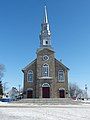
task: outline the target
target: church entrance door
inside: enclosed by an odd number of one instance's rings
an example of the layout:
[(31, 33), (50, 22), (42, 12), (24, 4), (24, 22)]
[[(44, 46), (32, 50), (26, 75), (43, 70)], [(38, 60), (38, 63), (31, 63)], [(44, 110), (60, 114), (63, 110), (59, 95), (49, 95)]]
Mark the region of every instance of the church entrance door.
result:
[(42, 98), (50, 98), (50, 85), (48, 83), (44, 83), (42, 86)]
[(50, 88), (48, 87), (43, 87), (42, 90), (42, 97), (45, 98), (50, 98)]
[(62, 89), (60, 90), (59, 91), (59, 97), (61, 98), (65, 98), (65, 91), (66, 90)]
[(27, 93), (27, 98), (33, 98), (33, 90), (28, 90)]

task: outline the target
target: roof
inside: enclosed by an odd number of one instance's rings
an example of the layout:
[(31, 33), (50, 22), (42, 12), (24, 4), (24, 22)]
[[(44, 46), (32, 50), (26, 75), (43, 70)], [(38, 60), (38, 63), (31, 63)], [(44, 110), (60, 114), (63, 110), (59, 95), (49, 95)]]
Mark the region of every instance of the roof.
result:
[(22, 70), (23, 72), (30, 66), (35, 63), (37, 59), (34, 60), (30, 63), (24, 68)]
[[(22, 69), (23, 73), (26, 69), (27, 71), (27, 67), (28, 68), (33, 64), (35, 63), (37, 59), (34, 60), (30, 63), (24, 68)], [(69, 68), (65, 66), (62, 62), (58, 61), (55, 57), (55, 61), (59, 63), (61, 66), (67, 70), (71, 70)]]
[(57, 62), (66, 69), (69, 70), (71, 70), (67, 67), (61, 62), (55, 58), (56, 63)]
[(40, 47), (42, 48), (38, 48), (36, 53), (37, 53), (43, 50), (43, 49), (47, 49), (53, 52), (54, 52), (53, 48), (51, 47)]

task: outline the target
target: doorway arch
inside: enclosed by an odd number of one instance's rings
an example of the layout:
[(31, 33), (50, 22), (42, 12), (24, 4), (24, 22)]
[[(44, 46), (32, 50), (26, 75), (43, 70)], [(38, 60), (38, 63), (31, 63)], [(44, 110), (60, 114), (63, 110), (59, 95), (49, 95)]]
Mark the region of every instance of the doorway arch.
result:
[(44, 83), (42, 86), (42, 98), (50, 98), (50, 85), (48, 83)]

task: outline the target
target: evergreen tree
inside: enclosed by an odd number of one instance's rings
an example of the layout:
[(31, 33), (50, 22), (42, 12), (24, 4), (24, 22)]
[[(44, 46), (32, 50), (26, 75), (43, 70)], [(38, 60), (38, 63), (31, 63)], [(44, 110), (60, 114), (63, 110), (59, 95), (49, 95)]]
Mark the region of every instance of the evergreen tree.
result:
[(4, 75), (5, 66), (2, 64), (0, 64), (0, 96), (1, 98), (3, 94), (3, 90), (2, 79)]
[(1, 97), (3, 94), (3, 90), (2, 81), (0, 81), (0, 93)]

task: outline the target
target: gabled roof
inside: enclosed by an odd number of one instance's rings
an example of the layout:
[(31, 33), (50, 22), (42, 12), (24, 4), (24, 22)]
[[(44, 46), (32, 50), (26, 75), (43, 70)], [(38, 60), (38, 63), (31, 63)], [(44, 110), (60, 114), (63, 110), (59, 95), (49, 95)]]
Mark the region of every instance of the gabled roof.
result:
[(55, 61), (59, 63), (61, 66), (67, 70), (71, 70), (67, 67), (61, 62), (55, 58)]
[(37, 59), (34, 60), (30, 63), (24, 68), (22, 70), (23, 72), (28, 69), (31, 65), (35, 63)]
[[(23, 72), (28, 69), (31, 65), (35, 63), (37, 59), (34, 60), (30, 63), (24, 68), (22, 69), (22, 73)], [(55, 58), (55, 61), (59, 63), (57, 64), (60, 64), (64, 69), (69, 70), (71, 70), (63, 64)]]

